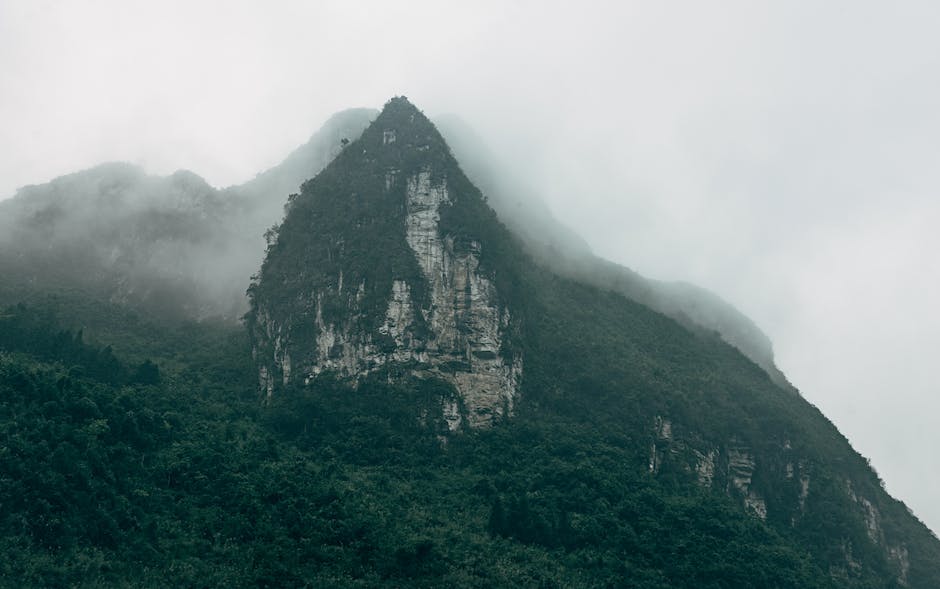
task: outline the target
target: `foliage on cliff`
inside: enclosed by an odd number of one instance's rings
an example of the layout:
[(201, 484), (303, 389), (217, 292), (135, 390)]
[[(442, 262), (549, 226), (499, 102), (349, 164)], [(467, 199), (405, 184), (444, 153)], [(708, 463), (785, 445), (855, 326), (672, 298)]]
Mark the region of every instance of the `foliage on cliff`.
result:
[[(722, 489), (705, 489), (691, 483), (679, 465), (667, 463), (654, 476), (645, 463), (649, 432), (631, 424), (635, 399), (603, 394), (603, 381), (582, 382), (576, 393), (532, 396), (514, 419), (491, 429), (464, 433), (441, 444), (439, 427), (427, 415), (440, 391), (433, 381), (391, 386), (380, 376), (355, 390), (325, 379), (315, 387), (285, 391), (268, 408), (258, 406), (244, 335), (220, 326), (202, 325), (174, 335), (152, 330), (150, 350), (173, 349), (172, 356), (153, 358), (163, 368), (159, 384), (117, 383), (82, 368), (81, 358), (97, 358), (96, 346), (25, 348), (5, 343), (0, 356), (0, 547), (4, 552), (0, 577), (23, 587), (178, 586), (232, 587), (511, 586), (554, 587), (892, 587), (892, 570), (872, 566), (831, 574), (830, 566), (844, 557), (841, 546), (849, 543), (857, 560), (865, 560), (866, 530), (844, 525), (857, 516), (847, 506), (824, 495), (810, 499), (811, 530), (755, 519)], [(20, 308), (13, 311), (49, 334), (66, 333), (44, 310)], [(911, 570), (911, 587), (931, 587), (929, 561), (916, 578)], [(913, 563), (917, 532), (907, 530)], [(834, 542), (840, 546), (836, 555), (819, 550)], [(818, 481), (838, 475), (819, 467)]]
[[(5, 553), (0, 576), (21, 586), (240, 586), (275, 587), (370, 586), (596, 586), (628, 579), (636, 587), (699, 586), (731, 587), (758, 586), (767, 579), (792, 587), (818, 587), (813, 560), (767, 527), (745, 515), (726, 497), (673, 488), (637, 471), (615, 467), (632, 459), (623, 435), (598, 440), (591, 428), (555, 420), (524, 420), (515, 425), (467, 435), (442, 446), (435, 431), (419, 419), (434, 383), (391, 388), (378, 380), (354, 392), (334, 383), (296, 393), (259, 412), (244, 363), (245, 341), (225, 331), (201, 334), (215, 345), (189, 351), (193, 363), (155, 385), (119, 384), (84, 370), (62, 346), (27, 354), (6, 343), (0, 356), (0, 472), (0, 545)], [(44, 313), (19, 307), (17, 315), (45, 325), (46, 333), (64, 333)], [(99, 350), (72, 343), (81, 357), (94, 358)]]

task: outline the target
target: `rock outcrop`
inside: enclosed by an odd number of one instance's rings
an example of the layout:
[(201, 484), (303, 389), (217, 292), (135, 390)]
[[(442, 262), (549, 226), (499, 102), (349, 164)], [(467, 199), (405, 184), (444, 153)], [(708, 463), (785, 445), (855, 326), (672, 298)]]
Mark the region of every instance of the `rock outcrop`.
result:
[[(513, 316), (481, 260), (487, 244), (463, 231), (459, 236), (441, 226), (442, 213), (461, 199), (481, 198), (478, 191), (455, 192), (449, 175), (460, 173), (433, 127), (412, 105), (393, 101), (359, 140), (349, 145), (347, 152), (308, 185), (292, 205), (252, 294), (254, 306), (249, 319), (261, 386), (267, 396), (288, 383), (310, 384), (324, 372), (355, 382), (381, 369), (407, 376), (440, 379), (452, 385), (461, 403), (445, 399), (442, 410), (449, 429), (485, 426), (512, 411), (522, 372), (522, 358), (505, 346)], [(367, 267), (354, 258), (359, 244), (388, 243), (399, 262), (387, 268)], [(318, 227), (297, 225), (291, 217), (311, 214), (336, 228), (330, 235), (318, 234)], [(348, 193), (366, 203), (354, 222), (340, 200)], [(285, 306), (270, 303), (285, 293), (263, 287), (279, 280), (289, 283), (292, 293)], [(347, 174), (369, 179), (359, 187), (334, 185), (334, 177)], [(289, 268), (289, 274), (277, 279), (272, 269), (279, 264)], [(284, 241), (304, 243), (298, 250), (282, 247)], [(322, 182), (338, 194), (317, 191)], [(386, 210), (395, 218), (373, 219)], [(316, 250), (328, 252), (317, 259)]]
[(743, 496), (745, 506), (749, 511), (762, 519), (767, 519), (767, 507), (765, 501), (752, 487), (752, 481), (755, 469), (755, 458), (748, 448), (739, 444), (732, 444), (728, 449), (728, 476), (729, 488), (735, 489)]

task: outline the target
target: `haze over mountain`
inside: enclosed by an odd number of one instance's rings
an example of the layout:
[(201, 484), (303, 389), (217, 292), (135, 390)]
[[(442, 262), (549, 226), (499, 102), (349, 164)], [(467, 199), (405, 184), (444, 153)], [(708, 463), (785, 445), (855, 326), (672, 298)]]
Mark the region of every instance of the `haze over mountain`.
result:
[[(486, 545), (495, 550), (502, 537), (515, 549), (565, 552), (567, 561), (547, 578), (555, 583), (591, 585), (580, 559), (602, 554), (631, 562), (632, 573), (602, 567), (590, 575), (634, 580), (640, 586), (755, 586), (755, 572), (799, 586), (934, 586), (938, 540), (900, 504), (889, 497), (868, 464), (818, 411), (801, 398), (775, 367), (769, 341), (750, 320), (711, 293), (688, 285), (655, 282), (594, 256), (584, 242), (551, 215), (532, 189), (497, 161), (453, 117), (444, 123), (456, 146), (452, 151), (432, 123), (403, 98), (394, 98), (378, 116), (368, 108), (341, 112), (283, 162), (244, 185), (218, 191), (190, 171), (155, 178), (128, 164), (107, 164), (23, 190), (0, 206), (4, 227), (0, 258), (7, 280), (0, 294), (4, 303), (52, 304), (63, 320), (133, 356), (157, 357), (167, 376), (149, 358), (131, 371), (110, 350), (87, 349), (80, 336), (56, 334), (47, 317), (21, 305), (5, 313), (3, 387), (19, 391), (24, 353), (48, 373), (77, 362), (69, 373), (79, 387), (98, 386), (94, 411), (73, 408), (61, 385), (63, 415), (79, 424), (112, 403), (108, 386), (151, 387), (150, 395), (200, 395), (183, 383), (195, 377), (216, 392), (202, 402), (231, 401), (233, 412), (247, 411), (243, 363), (231, 390), (208, 374), (240, 358), (236, 342), (203, 360), (185, 351), (204, 339), (238, 333), (247, 273), (256, 271), (267, 240), (265, 261), (251, 283), (247, 325), (271, 434), (260, 428), (253, 436), (277, 435), (285, 451), (339, 452), (349, 469), (373, 450), (332, 437), (357, 422), (367, 440), (390, 428), (389, 445), (408, 460), (459, 461), (463, 447), (481, 462), (461, 466), (465, 483), (485, 472), (506, 435), (539, 476), (502, 474), (495, 489), (464, 498), (477, 519), (463, 522), (437, 504), (428, 508), (463, 531), (445, 543), (423, 523), (407, 532), (432, 535), (383, 565), (388, 538), (376, 538), (361, 572), (351, 570), (345, 556), (321, 557), (341, 578), (424, 579), (463, 570), (465, 544), (479, 529), (479, 513), (489, 512)], [(16, 507), (43, 522), (55, 516), (81, 558), (92, 547), (124, 562), (111, 544), (117, 536), (160, 552), (172, 518), (153, 502), (147, 524), (164, 533), (140, 537), (138, 515), (76, 511), (72, 499), (55, 498), (49, 507)], [(688, 532), (705, 535), (705, 544), (727, 537), (700, 520), (680, 534), (666, 514), (689, 500), (704, 514), (719, 509), (723, 526), (740, 526), (719, 544), (721, 570), (700, 566), (695, 552), (663, 562), (653, 554)], [(47, 544), (53, 529), (41, 523), (22, 537), (10, 574), (51, 579), (36, 550), (64, 550)], [(597, 469), (594, 442), (619, 458), (611, 479), (545, 483), (567, 467)], [(551, 459), (519, 444), (554, 430), (565, 431), (574, 454)], [(265, 549), (235, 535), (213, 561), (222, 575), (236, 574), (239, 550)], [(633, 494), (652, 485), (652, 497), (671, 505), (646, 523), (634, 519)], [(179, 442), (218, 419), (200, 409), (166, 447), (170, 465)], [(586, 496), (610, 484), (621, 492), (618, 509), (585, 507)], [(601, 544), (589, 539), (599, 518), (614, 517), (634, 535), (614, 534)], [(155, 480), (133, 470), (147, 496), (171, 491), (176, 465)], [(94, 492), (122, 505), (138, 505), (121, 487), (108, 483)], [(653, 534), (666, 543), (647, 555), (633, 547), (635, 534)], [(58, 488), (23, 477), (15, 494), (43, 494)], [(754, 569), (737, 561), (735, 540), (746, 537)], [(49, 435), (21, 420), (12, 440)], [(175, 490), (196, 506), (214, 487)], [(8, 399), (13, 413), (37, 410), (31, 397)], [(272, 561), (259, 558), (241, 577), (267, 575)], [(303, 536), (345, 520), (335, 514), (299, 532)], [(96, 517), (115, 518), (104, 535), (88, 535)], [(394, 490), (375, 491), (370, 501), (402, 501)], [(480, 582), (479, 572), (463, 571), (456, 585)], [(517, 571), (498, 575), (501, 584), (518, 582)], [(95, 437), (102, 445), (127, 442), (119, 437)], [(437, 476), (432, 465), (407, 476)], [(380, 476), (401, 476), (402, 470), (379, 467)], [(194, 453), (209, 449), (193, 437)], [(115, 423), (114, 415), (85, 426)], [(289, 570), (305, 570), (306, 555)], [(106, 462), (91, 468), (114, 469), (120, 464)], [(313, 422), (318, 440), (305, 437)], [(69, 563), (62, 579), (78, 571)], [(388, 533), (406, 533), (393, 523)]]
[(56, 179), (49, 184), (25, 187), (12, 199), (0, 203), (0, 262), (6, 275), (19, 277), (0, 286), (0, 297), (7, 301), (20, 300), (27, 293), (35, 295), (44, 289), (81, 288), (116, 301), (130, 300), (170, 319), (220, 316), (235, 321), (247, 310), (244, 294), (250, 276), (260, 267), (265, 231), (281, 219), (284, 205), (283, 196), (297, 191), (302, 182), (323, 167), (340, 151), (342, 138), (359, 136), (374, 111), (355, 109), (335, 114), (309, 141), (292, 152), (283, 162), (242, 185), (218, 191), (192, 172), (181, 170), (167, 177), (150, 176), (137, 166), (119, 163), (107, 164)]

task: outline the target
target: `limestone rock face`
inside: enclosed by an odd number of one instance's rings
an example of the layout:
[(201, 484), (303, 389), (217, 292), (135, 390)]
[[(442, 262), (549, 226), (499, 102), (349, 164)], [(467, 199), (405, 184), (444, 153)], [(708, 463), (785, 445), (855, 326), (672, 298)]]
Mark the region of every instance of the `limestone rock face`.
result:
[[(291, 284), (290, 297), (282, 287), (266, 297), (257, 292), (250, 320), (261, 389), (270, 397), (280, 385), (312, 383), (320, 374), (331, 373), (354, 383), (382, 368), (390, 374), (439, 379), (451, 384), (458, 398), (443, 400), (441, 410), (449, 430), (486, 426), (512, 411), (522, 374), (522, 357), (504, 346), (514, 317), (482, 260), (487, 245), (464, 230), (457, 235), (441, 227), (442, 212), (462, 198), (480, 198), (479, 193), (454, 192), (449, 174), (459, 173), (447, 161), (446, 147), (432, 150), (434, 129), (415, 126), (416, 112), (389, 123), (384, 113), (361, 140), (347, 148), (356, 165), (341, 161), (357, 174), (348, 189), (352, 202), (372, 200), (355, 215), (340, 208), (348, 203), (328, 200), (325, 196), (301, 195), (295, 214), (328, 219), (329, 223), (341, 226), (336, 232), (316, 234), (317, 227), (303, 227), (305, 234), (296, 236), (290, 211), (278, 239), (295, 244), (300, 255), (280, 254), (276, 242), (262, 270), (261, 282)], [(392, 246), (387, 267), (370, 252), (381, 242)], [(290, 269), (271, 279), (269, 269), (282, 262), (275, 255), (287, 258)], [(367, 267), (351, 253), (373, 255)], [(345, 192), (343, 185), (326, 178), (332, 190)]]
[(766, 519), (767, 509), (765, 501), (751, 487), (752, 479), (755, 468), (755, 460), (748, 448), (740, 445), (732, 445), (728, 450), (728, 477), (729, 485), (738, 491), (743, 495), (746, 508), (762, 519)]
[[(390, 363), (412, 363), (417, 376), (433, 375), (453, 383), (467, 410), (466, 419), (471, 427), (487, 425), (496, 417), (511, 411), (522, 369), (521, 357), (506, 361), (501, 354), (502, 334), (509, 324), (511, 313), (500, 305), (495, 285), (479, 271), (481, 245), (474, 241), (467, 253), (456, 253), (452, 239), (440, 233), (440, 206), (450, 202), (445, 183), (432, 184), (430, 170), (424, 170), (406, 179), (407, 213), (405, 221), (406, 239), (422, 270), (429, 293), (428, 305), (416, 309), (411, 297), (411, 285), (401, 278), (393, 281), (384, 322), (377, 331), (393, 340), (390, 349), (383, 350), (368, 333), (355, 331), (354, 321), (339, 325), (324, 322), (322, 311), (322, 293), (318, 295), (316, 308), (317, 356), (307, 363), (306, 381), (326, 370), (335, 371), (346, 377), (358, 378)], [(444, 408), (451, 429), (457, 429), (462, 421), (453, 405)], [(419, 335), (415, 320), (419, 312), (429, 333)], [(289, 357), (280, 360), (286, 374), (290, 365)]]
[(697, 462), (695, 468), (698, 484), (707, 488), (712, 486), (715, 476), (715, 471), (717, 452), (713, 449), (706, 453), (696, 452)]
[(888, 560), (896, 568), (897, 581), (900, 586), (908, 586), (908, 577), (910, 569), (909, 553), (907, 547), (902, 543), (895, 545), (889, 544), (882, 523), (882, 514), (870, 499), (857, 492), (850, 480), (845, 480), (845, 486), (847, 495), (859, 508), (863, 516), (868, 537), (875, 545), (885, 547)]
[(507, 308), (501, 306), (495, 285), (480, 270), (481, 243), (473, 240), (467, 252), (456, 253), (453, 237), (443, 237), (440, 230), (440, 206), (450, 202), (445, 183), (433, 184), (430, 170), (423, 170), (407, 179), (406, 240), (415, 254), (428, 285), (430, 304), (422, 312), (432, 334), (425, 344), (432, 369), (444, 375), (444, 365), (453, 367), (450, 377), (469, 410), (468, 418), (471, 426), (482, 425), (506, 411), (511, 411), (522, 368), (521, 358), (516, 357), (508, 361), (501, 355), (502, 337), (510, 322), (510, 314)]

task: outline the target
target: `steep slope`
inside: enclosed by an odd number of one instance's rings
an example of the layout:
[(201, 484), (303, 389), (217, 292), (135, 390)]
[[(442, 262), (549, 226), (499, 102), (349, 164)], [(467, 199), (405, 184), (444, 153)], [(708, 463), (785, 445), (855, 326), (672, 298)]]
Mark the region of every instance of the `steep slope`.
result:
[(350, 141), (357, 139), (378, 113), (375, 109), (365, 108), (352, 108), (333, 114), (307, 142), (290, 153), (281, 163), (259, 174), (251, 180), (229, 189), (238, 196), (256, 202), (260, 206), (266, 205), (275, 207), (274, 213), (267, 216), (278, 220), (283, 211), (283, 205), (288, 195), (298, 192), (302, 183), (311, 178), (328, 164), (343, 149), (342, 139)]
[(606, 289), (617, 291), (632, 299), (673, 318), (690, 328), (716, 331), (728, 342), (765, 370), (778, 385), (796, 392), (776, 365), (770, 340), (750, 319), (724, 300), (705, 289), (684, 282), (667, 282), (648, 279), (629, 269), (595, 256), (584, 240), (561, 222), (557, 220), (533, 188), (493, 155), (474, 131), (458, 117), (451, 115), (439, 118), (435, 121), (470, 179), (488, 196), (489, 202), (505, 224), (523, 240), (528, 250), (539, 262), (568, 277)]
[[(712, 502), (731, 497), (742, 511), (810, 559), (832, 584), (856, 587), (935, 587), (940, 581), (940, 542), (902, 505), (888, 496), (867, 463), (814, 407), (771, 381), (768, 374), (720, 338), (704, 330), (692, 330), (617, 293), (568, 278), (536, 263), (498, 220), (480, 192), (467, 180), (433, 125), (402, 97), (391, 100), (373, 124), (293, 199), (251, 292), (252, 309), (247, 318), (262, 389), (273, 403), (344, 383), (373, 390), (375, 386), (414, 386), (425, 393), (420, 414), (452, 431), (495, 426), (512, 431), (527, 424), (557, 423), (560, 429), (615, 442), (624, 471), (656, 480), (681, 494), (704, 493)], [(521, 485), (528, 497), (551, 492), (545, 481)], [(550, 510), (581, 514), (579, 506), (552, 504)], [(609, 516), (624, 526), (631, 516), (626, 508)], [(496, 528), (525, 541), (533, 531), (507, 531), (497, 523)], [(493, 518), (503, 517), (496, 502)]]
[(357, 379), (388, 365), (408, 366), (414, 373), (441, 378), (455, 386), (457, 397), (446, 401), (445, 413), (452, 430), (466, 420), (474, 426), (510, 412), (518, 387), (522, 359), (510, 349), (512, 316), (499, 294), (477, 238), (455, 226), (445, 233), (440, 228), (455, 205), (466, 199), (480, 200), (479, 192), (464, 180), (434, 126), (404, 101), (393, 101), (370, 128), (294, 198), (261, 270), (259, 282), (253, 285), (249, 328), (254, 338), (263, 386), (270, 396), (276, 386), (309, 381), (326, 370)]
[(433, 121), (468, 177), (487, 197), (489, 203), (504, 224), (536, 255), (542, 256), (547, 261), (556, 256), (578, 258), (593, 255), (586, 241), (554, 216), (538, 192), (509, 165), (499, 160), (490, 150), (483, 139), (464, 121), (456, 115), (449, 114), (434, 118)]

